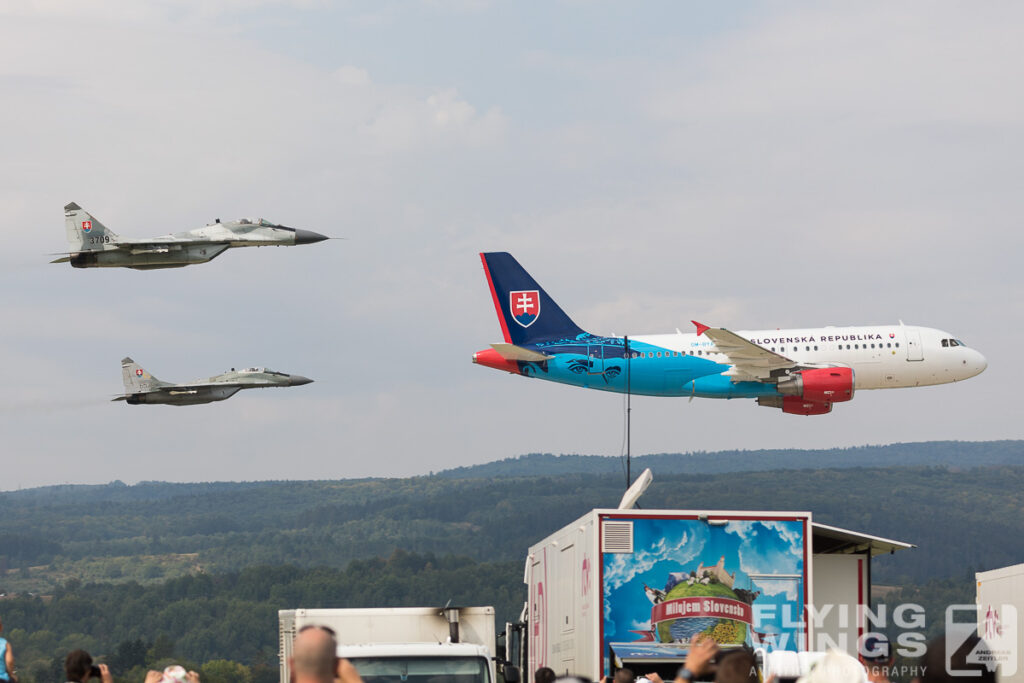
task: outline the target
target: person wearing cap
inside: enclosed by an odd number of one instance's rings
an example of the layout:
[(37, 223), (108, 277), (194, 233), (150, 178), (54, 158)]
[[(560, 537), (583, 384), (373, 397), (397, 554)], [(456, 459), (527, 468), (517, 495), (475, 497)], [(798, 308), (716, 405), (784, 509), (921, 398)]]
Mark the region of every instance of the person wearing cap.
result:
[(797, 683), (865, 683), (867, 679), (865, 670), (858, 660), (843, 651), (834, 648), (827, 651), (824, 657), (815, 662), (807, 673), (797, 679)]
[(889, 674), (894, 662), (889, 641), (882, 633), (869, 633), (862, 638), (858, 651), (858, 659), (865, 669), (869, 683), (890, 683)]
[(200, 683), (200, 677), (198, 673), (194, 671), (186, 671), (181, 665), (173, 665), (165, 668), (162, 672), (153, 670), (148, 671), (145, 679), (145, 683)]

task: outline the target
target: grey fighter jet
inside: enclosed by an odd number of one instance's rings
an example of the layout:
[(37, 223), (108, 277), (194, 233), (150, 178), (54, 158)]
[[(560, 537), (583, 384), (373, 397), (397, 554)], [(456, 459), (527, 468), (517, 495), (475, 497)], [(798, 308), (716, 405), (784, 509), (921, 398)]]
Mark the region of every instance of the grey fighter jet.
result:
[(239, 371), (232, 370), (209, 378), (183, 384), (177, 384), (161, 381), (151, 375), (129, 357), (121, 360), (125, 395), (116, 397), (112, 401), (125, 401), (130, 405), (145, 404), (193, 405), (228, 399), (242, 389), (297, 386), (310, 383), (314, 380), (298, 375), (290, 375), (263, 368), (249, 368)]
[(109, 230), (98, 220), (73, 202), (64, 206), (66, 232), (71, 251), (50, 263), (69, 262), (75, 268), (102, 267), (126, 267), (140, 270), (179, 267), (208, 262), (231, 247), (288, 246), (313, 243), (329, 239), (320, 233), (280, 225), (260, 218), (254, 219), (244, 218), (223, 223), (219, 220), (207, 226), (188, 231), (144, 239), (123, 238)]

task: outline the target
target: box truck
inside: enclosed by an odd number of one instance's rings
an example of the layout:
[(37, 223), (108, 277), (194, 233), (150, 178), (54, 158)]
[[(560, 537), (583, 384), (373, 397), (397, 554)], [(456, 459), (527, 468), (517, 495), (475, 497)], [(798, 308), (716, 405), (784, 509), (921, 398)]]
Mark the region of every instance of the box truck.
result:
[(748, 646), (765, 653), (823, 651), (834, 646), (855, 655), (859, 638), (865, 633), (865, 618), (858, 606), (870, 603), (870, 557), (913, 546), (908, 544), (814, 523), (810, 512), (595, 509), (529, 548), (524, 579), (529, 588), (524, 627), (528, 655), (524, 677), (541, 666), (594, 681), (625, 666), (637, 673), (656, 671), (669, 681), (683, 661), (691, 640), (698, 634), (710, 635), (723, 647)]
[(496, 683), (494, 607), (326, 609), (296, 609), (279, 611), (280, 683), (289, 683), (291, 674), (289, 667), (293, 641), (299, 630), (308, 625), (325, 626), (335, 631), (339, 656), (351, 660), (367, 683)]
[(979, 661), (984, 661), (998, 667), (999, 680), (1005, 683), (1024, 683), (1024, 669), (1021, 665), (1021, 657), (1024, 652), (1024, 633), (1021, 628), (1020, 614), (1024, 608), (1024, 563), (998, 569), (976, 573), (976, 603), (977, 634), (984, 640), (987, 651), (976, 653)]

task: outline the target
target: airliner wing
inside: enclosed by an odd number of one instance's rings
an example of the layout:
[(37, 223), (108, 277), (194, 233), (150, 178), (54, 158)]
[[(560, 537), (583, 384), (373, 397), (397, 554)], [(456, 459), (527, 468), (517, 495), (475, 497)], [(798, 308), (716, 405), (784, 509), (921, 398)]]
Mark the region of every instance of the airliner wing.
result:
[(735, 381), (763, 381), (771, 378), (773, 370), (792, 368), (797, 366), (796, 362), (784, 356), (764, 348), (724, 328), (711, 328), (695, 321), (691, 321), (697, 326), (698, 336), (703, 334), (713, 341), (718, 351), (727, 356), (733, 367), (728, 373)]

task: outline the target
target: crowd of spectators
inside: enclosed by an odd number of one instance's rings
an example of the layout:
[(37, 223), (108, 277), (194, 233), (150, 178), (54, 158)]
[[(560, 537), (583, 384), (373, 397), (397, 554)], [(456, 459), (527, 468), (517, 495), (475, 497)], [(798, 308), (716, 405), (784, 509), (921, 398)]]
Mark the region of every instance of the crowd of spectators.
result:
[[(694, 681), (712, 681), (716, 683), (836, 683), (891, 683), (890, 675), (895, 671), (895, 658), (886, 639), (871, 635), (858, 643), (859, 657), (854, 657), (839, 650), (830, 650), (799, 678), (779, 679), (771, 675), (766, 682), (753, 651), (748, 648), (721, 649), (711, 638), (699, 637), (692, 643), (684, 662), (672, 681), (667, 682), (655, 671), (638, 676), (628, 668), (618, 668), (613, 675), (607, 677), (600, 683), (690, 683)], [(958, 683), (966, 679), (977, 683), (997, 683), (996, 672), (970, 654), (984, 649), (984, 643), (975, 635), (960, 644), (954, 652), (946, 652), (946, 638), (941, 636), (929, 642), (924, 656), (914, 664), (901, 666), (901, 672), (911, 672), (907, 683)], [(572, 683), (582, 680), (573, 676), (557, 677), (554, 671), (546, 667), (535, 672), (534, 683)]]
[[(671, 681), (665, 681), (656, 671), (637, 676), (629, 668), (620, 668), (600, 683), (690, 683), (694, 681), (712, 681), (716, 683), (761, 683), (763, 677), (753, 651), (748, 648), (721, 649), (711, 637), (697, 637), (688, 650), (685, 660)], [(859, 643), (857, 659), (837, 649), (830, 651), (799, 679), (769, 679), (766, 683), (890, 683), (890, 676), (894, 669), (894, 658), (887, 640), (871, 635)], [(333, 630), (325, 626), (310, 625), (302, 628), (295, 637), (290, 664), (292, 683), (364, 683), (355, 666), (347, 660), (337, 656), (338, 644)], [(959, 645), (955, 651), (948, 653), (946, 639), (941, 636), (928, 643), (925, 655), (912, 667), (913, 683), (955, 683), (967, 675), (976, 683), (993, 683), (997, 680), (995, 672), (970, 656), (983, 642), (975, 635)], [(115, 683), (107, 664), (95, 663), (91, 655), (82, 649), (67, 653), (64, 663), (66, 683), (88, 683), (95, 677), (101, 683)], [(143, 683), (201, 683), (199, 674), (179, 666), (170, 666), (161, 671), (148, 671)], [(0, 636), (0, 683), (18, 683), (11, 644)], [(576, 677), (559, 675), (548, 666), (534, 672), (533, 683), (587, 683)]]

